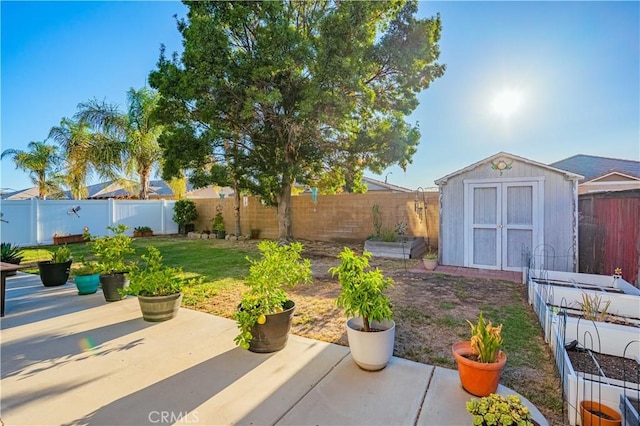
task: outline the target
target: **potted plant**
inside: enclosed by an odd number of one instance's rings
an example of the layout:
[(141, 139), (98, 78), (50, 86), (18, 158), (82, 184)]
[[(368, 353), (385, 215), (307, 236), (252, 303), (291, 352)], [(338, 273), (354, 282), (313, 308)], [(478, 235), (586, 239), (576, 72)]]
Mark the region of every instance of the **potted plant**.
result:
[(423, 258), (423, 264), (426, 270), (430, 271), (434, 271), (437, 266), (438, 253), (436, 252), (427, 251), (424, 255)]
[(474, 395), (482, 397), (495, 393), (499, 384), (500, 374), (506, 362), (506, 355), (500, 349), (502, 342), (501, 332), (502, 326), (494, 327), (491, 322), (486, 323), (481, 311), (476, 326), (467, 320), (471, 327), (471, 340), (455, 343), (452, 348), (452, 352), (457, 363), (460, 380), (464, 389)]
[(128, 275), (130, 282), (129, 286), (118, 291), (123, 295), (137, 296), (144, 321), (155, 322), (170, 320), (176, 316), (180, 307), (182, 299), (182, 289), (188, 282), (184, 277), (181, 268), (172, 268), (164, 266), (162, 257), (160, 252), (156, 247), (148, 246), (146, 255), (140, 256), (144, 262), (144, 266), (133, 265)]
[(146, 226), (140, 226), (134, 228), (134, 237), (148, 237), (153, 236), (153, 231), (150, 227)]
[(392, 319), (392, 310), (390, 302), (384, 291), (393, 284), (393, 280), (384, 276), (378, 268), (372, 270), (368, 262), (373, 253), (365, 251), (362, 256), (358, 256), (351, 250), (345, 247), (338, 257), (342, 260), (340, 265), (329, 269), (333, 276), (337, 275), (341, 286), (341, 292), (336, 301), (338, 307), (344, 308), (346, 316), (355, 316), (347, 321), (347, 335), (352, 356), (357, 365), (363, 369), (375, 371), (384, 368), (391, 358), (393, 354), (395, 334), (395, 323)]
[(179, 226), (179, 233), (185, 234), (194, 230), (193, 222), (197, 219), (198, 215), (195, 203), (193, 200), (187, 199), (181, 199), (176, 201), (173, 209), (174, 211), (173, 219)]
[(72, 264), (71, 251), (66, 245), (63, 245), (54, 252), (51, 260), (38, 262), (38, 267), (41, 281), (46, 287), (64, 285), (67, 281), (69, 277), (71, 264)]
[(212, 221), (213, 225), (212, 224), (213, 229), (216, 234), (216, 238), (219, 239), (225, 239), (226, 235), (224, 221), (223, 217), (222, 212), (221, 210), (218, 210)]
[(580, 413), (582, 422), (582, 426), (620, 426), (622, 423), (622, 417), (616, 410), (606, 405), (596, 401), (580, 401)]
[(264, 240), (257, 245), (262, 257), (256, 260), (247, 258), (250, 264), (249, 275), (244, 279), (248, 289), (243, 293), (242, 298), (234, 317), (240, 332), (235, 339), (236, 344), (253, 352), (266, 353), (281, 350), (286, 345), (295, 303), (289, 299), (284, 289), (285, 286), (292, 287), (300, 283), (311, 281), (311, 264), (309, 260), (301, 257), (302, 246), (299, 242), (281, 246), (278, 242)]
[[(20, 247), (11, 243), (6, 243), (4, 242), (0, 244), (0, 262), (9, 263), (19, 265), (23, 258), (23, 253)], [(8, 271), (5, 276), (11, 276), (16, 275), (16, 271)]]
[(250, 232), (251, 238), (252, 239), (259, 239), (260, 237), (260, 229), (256, 228), (251, 228)]
[(82, 255), (79, 260), (82, 265), (71, 270), (71, 274), (78, 290), (78, 295), (86, 295), (95, 293), (97, 291), (100, 281), (100, 275), (98, 265), (95, 261), (87, 261)]
[(488, 396), (479, 399), (473, 398), (466, 403), (466, 409), (473, 417), (472, 425), (477, 426), (502, 425), (527, 426), (533, 426), (534, 424), (531, 413), (528, 407), (521, 403), (520, 398), (515, 395), (504, 396), (493, 393)]
[(121, 300), (124, 297), (117, 291), (128, 286), (129, 282), (125, 274), (128, 270), (129, 266), (125, 261), (125, 256), (134, 253), (134, 249), (131, 247), (132, 239), (124, 234), (128, 227), (122, 224), (117, 224), (119, 225), (106, 227), (114, 234), (93, 239), (91, 248), (97, 260), (101, 283), (105, 300), (109, 302)]

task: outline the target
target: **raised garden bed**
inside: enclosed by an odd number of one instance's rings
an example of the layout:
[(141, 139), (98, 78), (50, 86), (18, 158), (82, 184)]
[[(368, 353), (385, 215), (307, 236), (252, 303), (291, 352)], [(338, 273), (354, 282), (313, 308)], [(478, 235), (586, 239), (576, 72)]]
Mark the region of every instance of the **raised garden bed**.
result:
[(426, 243), (423, 237), (410, 237), (405, 240), (397, 242), (388, 242), (373, 240), (366, 240), (365, 243), (364, 250), (372, 253), (374, 257), (379, 257), (401, 259), (420, 259), (427, 250)]
[(567, 350), (568, 356), (575, 370), (596, 376), (605, 377), (631, 383), (640, 384), (638, 369), (639, 366), (636, 360), (622, 357), (599, 353), (578, 348)]
[[(637, 307), (640, 302), (640, 291), (622, 279), (617, 277), (547, 271), (536, 274), (529, 271), (528, 288), (529, 299), (545, 333), (545, 339), (553, 350), (561, 377), (563, 392), (567, 402), (569, 424), (575, 425), (580, 423), (580, 402), (585, 401), (596, 401), (615, 409), (619, 407), (621, 395), (640, 393), (638, 373), (640, 354), (640, 331)], [(607, 312), (614, 315), (615, 323), (587, 320), (582, 317), (581, 305), (583, 294), (596, 295), (604, 301), (612, 301)], [(582, 351), (567, 350), (566, 347), (574, 347), (573, 341)], [(586, 352), (583, 348), (590, 348), (592, 352)]]
[(83, 234), (72, 234), (74, 235), (70, 235), (60, 236), (54, 235), (53, 239), (54, 243), (54, 245), (59, 245), (84, 242), (85, 238)]

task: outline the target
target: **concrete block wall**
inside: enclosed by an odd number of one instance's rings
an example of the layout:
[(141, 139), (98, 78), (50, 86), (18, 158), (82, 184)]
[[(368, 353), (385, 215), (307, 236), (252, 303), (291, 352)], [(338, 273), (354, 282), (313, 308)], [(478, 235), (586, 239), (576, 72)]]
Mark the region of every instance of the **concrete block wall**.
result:
[[(292, 225), (294, 237), (301, 239), (324, 241), (363, 241), (374, 232), (372, 209), (375, 202), (378, 204), (383, 228), (395, 229), (396, 222), (404, 221), (407, 225), (407, 236), (423, 236), (433, 251), (437, 248), (438, 226), (438, 192), (428, 192), (423, 195), (426, 206), (419, 217), (415, 210), (416, 193), (386, 193), (370, 192), (365, 194), (352, 194), (318, 195), (317, 203), (313, 202), (310, 194), (303, 194), (292, 197)], [(275, 207), (263, 206), (258, 197), (249, 197), (245, 206), (241, 197), (240, 202), (241, 230), (243, 234), (249, 234), (252, 228), (260, 229), (260, 238), (276, 239), (278, 235), (277, 212)], [(211, 219), (215, 216), (217, 207), (221, 205), (227, 233), (234, 233), (234, 198), (223, 199), (194, 199), (198, 212), (198, 218), (195, 225), (197, 231), (212, 229)], [(418, 197), (422, 205), (423, 197), (421, 192)]]

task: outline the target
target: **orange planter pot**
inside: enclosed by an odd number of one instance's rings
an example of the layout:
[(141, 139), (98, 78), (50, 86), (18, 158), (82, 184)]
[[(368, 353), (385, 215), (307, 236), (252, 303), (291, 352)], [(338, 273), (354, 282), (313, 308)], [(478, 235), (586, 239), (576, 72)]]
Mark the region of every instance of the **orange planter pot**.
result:
[(484, 397), (496, 392), (499, 384), (500, 374), (506, 362), (506, 355), (500, 350), (497, 363), (484, 363), (476, 362), (464, 356), (472, 354), (470, 342), (466, 341), (454, 344), (452, 348), (453, 354), (457, 362), (460, 380), (464, 389), (475, 396)]
[[(581, 401), (580, 406), (580, 411), (582, 422), (582, 426), (621, 426), (621, 415), (616, 411), (606, 405), (593, 401)], [(601, 413), (610, 418), (605, 418), (598, 415), (595, 413)]]

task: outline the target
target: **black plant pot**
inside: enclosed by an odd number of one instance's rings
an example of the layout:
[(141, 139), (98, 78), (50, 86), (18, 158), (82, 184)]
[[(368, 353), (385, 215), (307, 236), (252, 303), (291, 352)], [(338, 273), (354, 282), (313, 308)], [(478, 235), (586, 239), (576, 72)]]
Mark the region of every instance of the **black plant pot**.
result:
[(124, 273), (114, 273), (112, 274), (104, 274), (100, 276), (100, 281), (105, 299), (108, 302), (113, 302), (121, 300), (125, 297), (118, 292), (118, 290), (128, 287), (129, 283), (128, 279)]
[(263, 324), (255, 324), (251, 331), (253, 338), (250, 344), (249, 351), (260, 353), (268, 353), (278, 351), (284, 348), (286, 345), (295, 307), (295, 303), (289, 299), (285, 304), (282, 312), (266, 315), (266, 322)]
[(41, 280), (44, 286), (48, 287), (64, 285), (67, 281), (69, 277), (72, 260), (61, 263), (53, 263), (50, 261), (46, 261), (38, 262), (38, 266)]
[(226, 235), (226, 232), (224, 231), (216, 231), (216, 238), (219, 239), (225, 239)]

